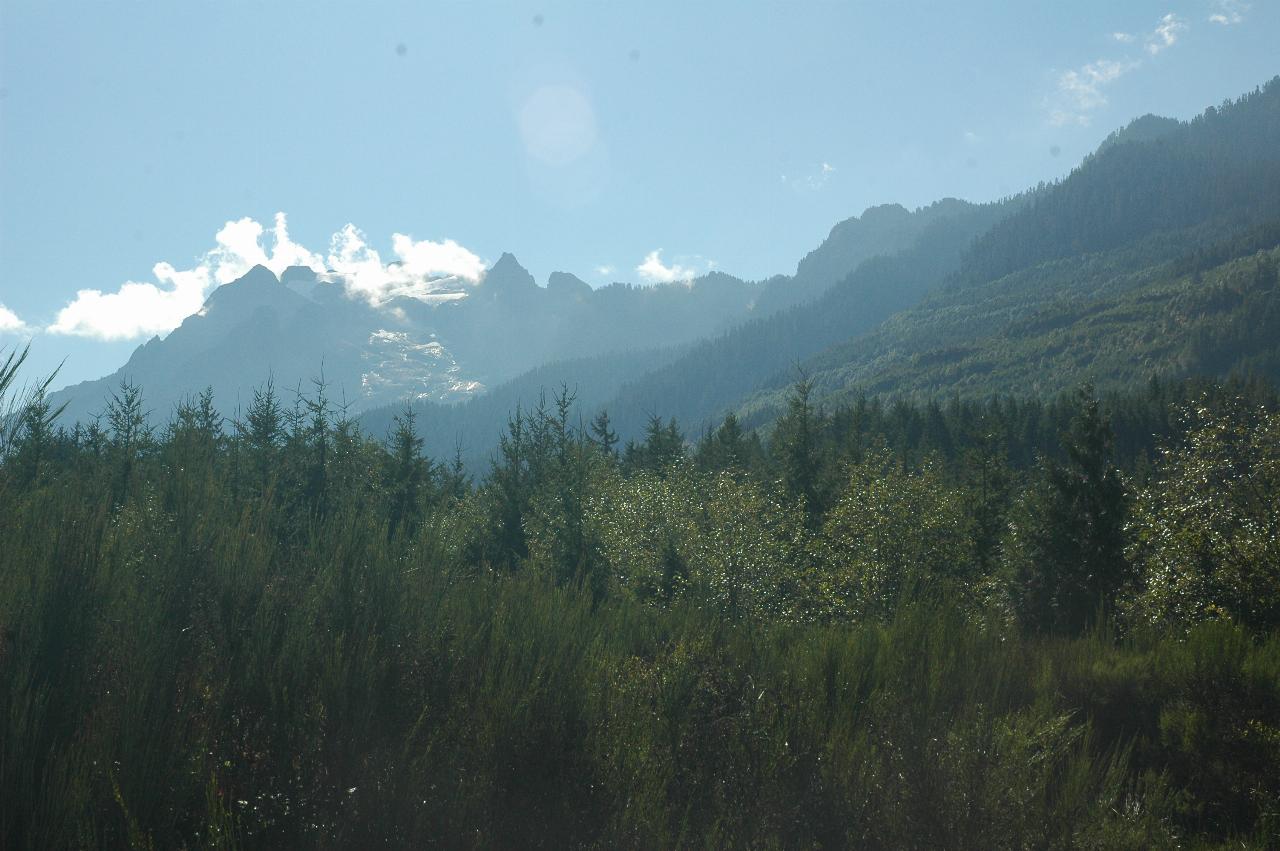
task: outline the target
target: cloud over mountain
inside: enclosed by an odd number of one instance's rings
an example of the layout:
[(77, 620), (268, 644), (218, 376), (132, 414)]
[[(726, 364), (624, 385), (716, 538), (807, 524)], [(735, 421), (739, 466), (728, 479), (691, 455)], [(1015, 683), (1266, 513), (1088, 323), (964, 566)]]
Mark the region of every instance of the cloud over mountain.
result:
[(648, 253), (641, 264), (636, 267), (635, 271), (645, 281), (653, 283), (667, 283), (692, 279), (698, 274), (696, 269), (679, 263), (665, 264), (661, 258), (662, 249), (658, 248)]
[[(392, 234), (392, 249), (396, 259), (386, 263), (354, 224), (348, 224), (332, 236), (326, 256), (293, 241), (289, 234), (286, 214), (278, 212), (270, 228), (249, 217), (226, 222), (216, 234), (214, 247), (196, 259), (194, 266), (182, 270), (163, 260), (152, 267), (153, 281), (127, 281), (114, 291), (86, 288), (78, 291), (75, 298), (60, 310), (46, 332), (104, 340), (126, 340), (166, 334), (199, 309), (211, 291), (242, 276), (255, 265), (263, 265), (279, 276), (289, 266), (305, 266), (345, 284), (348, 294), (376, 303), (395, 295), (421, 296), (433, 291), (439, 278), (477, 282), (483, 277), (485, 264), (479, 257), (453, 240), (419, 242), (404, 234)], [(0, 313), (0, 331), (8, 320)], [(8, 324), (19, 322), (15, 315)]]
[(485, 264), (481, 258), (450, 238), (438, 243), (428, 240), (417, 241), (401, 233), (392, 234), (392, 249), (397, 260), (385, 264), (378, 251), (369, 245), (363, 232), (349, 223), (332, 237), (327, 261), (328, 269), (344, 282), (350, 294), (359, 296), (375, 304), (395, 296), (423, 297), (438, 289), (437, 281), (443, 278), (460, 279), (474, 284), (484, 278)]

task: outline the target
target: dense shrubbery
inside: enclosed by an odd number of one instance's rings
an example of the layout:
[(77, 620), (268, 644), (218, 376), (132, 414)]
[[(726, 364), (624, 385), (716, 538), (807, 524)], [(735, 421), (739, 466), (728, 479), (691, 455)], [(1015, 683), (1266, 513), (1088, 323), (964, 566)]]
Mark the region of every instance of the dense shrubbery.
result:
[[(1222, 387), (1206, 395), (1153, 461), (1132, 441), (1118, 440), (1126, 472), (1116, 471), (1108, 417), (1088, 396), (1057, 402), (1074, 423), (1061, 446), (1035, 438), (1023, 406), (811, 409), (802, 388), (768, 440), (728, 422), (688, 452), (675, 424), (653, 421), (646, 441), (616, 450), (605, 418), (580, 431), (567, 401), (516, 417), (484, 481), (422, 457), (410, 416), (383, 442), (364, 436), (317, 392), (289, 406), (266, 387), (237, 423), (222, 423), (207, 398), (195, 398), (153, 432), (140, 393), (123, 387), (100, 424), (60, 431), (38, 391), (4, 421), (0, 486), (0, 839), (4, 847), (726, 846), (1021, 847), (1268, 846), (1280, 832), (1280, 637), (1277, 633), (1277, 416), (1256, 391), (1243, 411)], [(1169, 417), (1167, 387), (1108, 405), (1125, 424)]]

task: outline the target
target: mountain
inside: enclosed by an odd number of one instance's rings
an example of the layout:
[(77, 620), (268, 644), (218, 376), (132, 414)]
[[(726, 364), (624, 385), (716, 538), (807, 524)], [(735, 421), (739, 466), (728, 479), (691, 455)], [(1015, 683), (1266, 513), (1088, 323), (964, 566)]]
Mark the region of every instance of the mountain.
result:
[[(948, 199), (912, 212), (894, 204), (875, 207), (835, 225), (827, 239), (799, 262), (796, 273), (755, 285), (716, 271), (685, 282), (641, 287), (619, 282), (596, 290), (572, 274), (554, 271), (542, 288), (511, 254), (503, 254), (477, 284), (453, 278), (439, 278), (375, 304), (354, 295), (339, 277), (296, 266), (285, 270), (278, 279), (262, 266), (212, 292), (201, 311), (165, 337), (148, 340), (116, 373), (60, 391), (52, 401), (67, 404), (68, 420), (96, 416), (124, 380), (140, 386), (155, 420), (163, 421), (178, 401), (211, 386), (216, 403), (228, 416), (248, 402), (254, 389), (271, 380), (287, 400), (295, 391), (312, 392), (317, 380), (352, 414), (364, 413), (376, 433), (407, 400), (421, 406), (421, 422), (432, 422), (433, 450), (451, 450), (459, 435), (490, 434), (516, 404), (534, 405), (547, 389), (562, 384), (577, 389), (580, 404), (609, 405), (624, 385), (685, 359), (674, 374), (702, 374), (721, 365), (689, 351), (694, 344), (724, 337), (749, 340), (757, 355), (736, 359), (718, 383), (722, 393), (711, 404), (678, 411), (691, 419), (738, 399), (779, 367), (850, 335), (919, 297), (911, 282), (891, 291), (876, 286), (847, 288), (839, 311), (814, 301), (870, 258), (884, 258), (904, 246), (925, 245), (927, 256), (951, 255), (988, 221), (993, 209)], [(642, 426), (646, 411), (668, 407), (659, 383), (649, 382), (623, 410), (623, 429)], [(455, 412), (451, 406), (488, 394), (491, 387), (502, 391)], [(815, 328), (805, 328), (794, 312), (813, 317)], [(478, 451), (488, 452), (491, 440), (475, 441)]]
[(870, 258), (895, 255), (916, 245), (928, 229), (939, 221), (965, 214), (972, 205), (950, 197), (911, 212), (897, 203), (870, 207), (860, 215), (837, 223), (823, 242), (800, 261), (794, 276), (777, 276), (767, 282), (755, 304), (754, 314), (759, 317), (815, 300)]
[(888, 396), (1052, 394), (1084, 381), (1123, 387), (1153, 375), (1172, 377), (1249, 370), (1280, 377), (1274, 269), (1280, 244), (1280, 84), (1278, 80), (1187, 122), (1146, 115), (1112, 134), (1066, 178), (991, 204), (946, 199), (915, 211), (885, 204), (838, 223), (792, 274), (753, 284), (716, 272), (687, 282), (651, 287), (616, 284), (595, 290), (570, 273), (555, 272), (542, 287), (511, 255), (504, 254), (477, 284), (445, 278), (377, 304), (351, 297), (342, 281), (304, 269), (288, 269), (279, 279), (263, 268), (213, 292), (203, 310), (164, 339), (149, 341), (117, 374), (58, 393), (75, 417), (94, 411), (122, 379), (141, 385), (158, 417), (189, 392), (211, 385), (224, 410), (232, 409), (271, 374), (280, 389), (307, 383), (323, 369), (333, 398), (344, 397), (373, 433), (383, 433), (407, 400), (417, 408), (431, 454), (449, 454), (460, 438), (470, 459), (484, 459), (511, 410), (535, 405), (562, 385), (576, 395), (585, 417), (606, 408), (623, 438), (638, 436), (651, 416), (673, 417), (693, 436), (734, 410), (751, 425), (766, 425), (782, 410), (788, 388), (801, 373), (811, 376), (819, 397), (833, 403), (867, 393)]
[[(1089, 381), (1103, 387), (1122, 387), (1151, 376), (1223, 375), (1244, 369), (1280, 379), (1280, 301), (1274, 273), (1280, 239), (1280, 82), (1279, 78), (1250, 94), (1187, 122), (1143, 119), (1110, 138), (1063, 181), (1047, 188), (977, 239), (956, 270), (923, 299), (865, 334), (835, 344), (803, 363), (819, 394), (835, 401), (862, 394), (933, 396), (939, 395), (1050, 394)], [(737, 409), (753, 423), (767, 422), (781, 410), (791, 376), (780, 371)]]
[[(460, 458), (467, 469), (477, 474), (484, 472), (510, 417), (518, 410), (530, 412), (542, 405), (551, 406), (557, 393), (566, 392), (572, 397), (576, 417), (586, 418), (607, 405), (626, 384), (674, 361), (689, 349), (687, 345), (657, 349), (624, 351), (540, 365), (483, 393), (456, 404), (420, 399), (410, 403), (416, 417), (416, 429), (429, 455), (439, 459)], [(405, 402), (370, 409), (359, 417), (362, 430), (378, 438), (388, 435), (394, 430), (394, 418), (405, 411)]]
[(915, 304), (959, 267), (963, 254), (976, 238), (1025, 201), (1018, 198), (992, 204), (946, 203), (946, 214), (937, 215), (924, 226), (910, 247), (894, 255), (877, 255), (863, 260), (820, 298), (741, 325), (715, 338), (700, 342), (675, 362), (630, 382), (605, 404), (624, 434), (637, 434), (653, 411), (675, 417), (694, 434), (717, 421), (741, 400), (783, 373), (795, 378), (795, 367), (821, 350), (870, 330), (892, 315)]
[[(849, 339), (917, 301), (959, 264), (963, 251), (995, 222), (1023, 202), (1020, 198), (986, 206), (948, 199), (912, 212), (894, 204), (872, 208), (835, 226), (827, 239), (799, 263), (796, 276), (778, 276), (766, 282), (747, 320), (684, 344), (606, 361), (551, 361), (505, 383), (499, 393), (447, 407), (425, 400), (413, 403), (430, 452), (449, 453), (463, 436), (466, 460), (475, 463), (488, 456), (507, 417), (517, 406), (531, 407), (562, 386), (575, 394), (580, 411), (608, 410), (623, 439), (639, 436), (651, 416), (675, 417), (689, 430), (696, 433), (780, 371), (838, 341)], [(402, 404), (370, 411), (361, 419), (374, 434), (384, 433)], [(735, 292), (735, 279), (713, 273), (695, 281), (695, 287), (716, 287), (727, 293)], [(635, 289), (616, 286), (595, 292), (609, 298), (636, 293)], [(578, 332), (590, 336), (600, 330), (587, 322)], [(572, 288), (572, 283), (553, 276), (559, 288)], [(780, 295), (790, 286), (798, 289), (792, 295)], [(907, 248), (894, 254), (891, 249), (900, 244)]]
[[(215, 289), (198, 313), (189, 317), (163, 340), (157, 336), (138, 348), (123, 367), (103, 379), (77, 384), (53, 394), (55, 403), (66, 402), (68, 419), (86, 419), (101, 411), (105, 400), (126, 380), (142, 386), (151, 412), (162, 421), (178, 401), (206, 387), (212, 387), (219, 405), (228, 412), (250, 399), (249, 388), (272, 377), (280, 388), (291, 388), (320, 375), (354, 399), (361, 391), (361, 381), (370, 370), (369, 360), (389, 356), (390, 340), (370, 340), (384, 326), (378, 313), (364, 302), (335, 296), (336, 284), (318, 284), (315, 300), (283, 285), (270, 270), (258, 265), (237, 281)], [(295, 269), (286, 275), (290, 280), (316, 283)], [(420, 364), (436, 363), (435, 353), (418, 352)], [(407, 349), (404, 357), (415, 356)]]
[(251, 398), (252, 389), (270, 380), (284, 394), (322, 379), (329, 395), (353, 413), (406, 400), (454, 402), (480, 394), (540, 364), (632, 351), (655, 351), (688, 343), (717, 332), (747, 316), (760, 287), (718, 272), (686, 282), (646, 287), (618, 284), (594, 290), (571, 274), (556, 272), (542, 288), (511, 254), (503, 254), (478, 284), (443, 278), (375, 304), (352, 294), (340, 278), (301, 267), (286, 269), (279, 279), (263, 266), (213, 291), (200, 311), (163, 339), (156, 337), (137, 349), (125, 366), (104, 378), (68, 387), (53, 396), (54, 403), (66, 402), (68, 419), (92, 418), (124, 380), (141, 386), (153, 415), (160, 421), (186, 396), (210, 386), (221, 410), (228, 415)]

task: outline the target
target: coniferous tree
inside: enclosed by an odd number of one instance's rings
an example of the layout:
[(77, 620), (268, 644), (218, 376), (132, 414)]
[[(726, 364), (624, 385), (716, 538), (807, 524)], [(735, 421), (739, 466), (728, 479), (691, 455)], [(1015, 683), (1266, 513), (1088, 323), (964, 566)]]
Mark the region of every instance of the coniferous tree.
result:
[(745, 470), (749, 464), (750, 449), (747, 439), (734, 412), (729, 412), (717, 429), (709, 432), (699, 444), (697, 456), (699, 464), (704, 468), (713, 471), (720, 471), (734, 469)]
[(498, 451), (493, 461), (485, 492), (487, 508), (486, 526), (473, 547), (473, 557), (493, 565), (511, 569), (528, 556), (528, 547), (524, 524), (532, 493), (530, 466), (531, 445), (530, 432), (524, 412), (517, 406), (515, 413), (509, 418), (506, 430), (500, 437)]
[(973, 424), (974, 433), (969, 436), (970, 446), (961, 454), (962, 475), (968, 490), (968, 505), (973, 525), (972, 532), (976, 567), (982, 575), (990, 574), (997, 565), (1000, 544), (1004, 533), (1013, 484), (1012, 477), (1005, 458), (1006, 453), (995, 430), (984, 419)]
[(53, 424), (65, 407), (65, 403), (54, 409), (47, 398), (47, 389), (54, 376), (50, 376), (32, 389), (22, 409), (16, 418), (18, 429), (15, 445), (17, 470), (20, 483), (26, 484), (39, 481), (42, 477), (57, 440)]
[(803, 375), (792, 387), (788, 398), (787, 411), (778, 421), (773, 438), (772, 452), (780, 467), (783, 486), (786, 492), (803, 507), (811, 526), (815, 527), (820, 524), (820, 518), (825, 506), (820, 481), (819, 436), (819, 418), (812, 406), (811, 397), (813, 386), (809, 378)]
[(429, 486), (432, 470), (430, 461), (422, 456), (423, 442), (416, 429), (416, 413), (412, 405), (406, 404), (401, 414), (394, 417), (395, 429), (389, 441), (390, 456), (387, 467), (387, 486), (389, 503), (388, 538), (413, 531), (420, 520), (424, 497)]
[(591, 430), (592, 440), (607, 457), (614, 457), (616, 453), (616, 447), (619, 441), (619, 437), (611, 426), (611, 422), (607, 410), (601, 410), (591, 422)]
[(330, 426), (333, 412), (327, 394), (327, 385), (322, 375), (313, 381), (315, 392), (312, 397), (304, 397), (299, 392), (300, 412), (295, 432), (296, 446), (302, 457), (298, 459), (303, 465), (303, 481), (302, 496), (311, 509), (321, 515), (325, 514), (328, 506), (328, 496), (330, 455), (332, 447)]
[(108, 447), (112, 457), (114, 489), (118, 501), (129, 491), (137, 463), (152, 440), (152, 429), (148, 422), (149, 411), (144, 410), (141, 389), (126, 378), (107, 403), (106, 417), (109, 429)]
[(1090, 386), (1077, 393), (1078, 411), (1062, 439), (1067, 457), (1066, 463), (1044, 460), (1040, 475), (1023, 501), (1015, 523), (1010, 555), (1014, 604), (1022, 623), (1030, 629), (1077, 633), (1091, 624), (1099, 611), (1109, 610), (1116, 592), (1129, 577), (1125, 555), (1126, 487), (1112, 461), (1114, 440), (1109, 419), (1103, 414)]
[(249, 457), (249, 474), (252, 485), (259, 493), (264, 492), (279, 473), (278, 466), (281, 445), (285, 434), (285, 414), (275, 392), (273, 380), (269, 379), (263, 387), (254, 389), (252, 399), (243, 421), (236, 422), (238, 440)]
[(647, 420), (644, 443), (628, 442), (624, 457), (624, 467), (631, 472), (643, 470), (661, 474), (684, 457), (684, 438), (674, 418), (664, 423), (661, 417), (653, 413)]

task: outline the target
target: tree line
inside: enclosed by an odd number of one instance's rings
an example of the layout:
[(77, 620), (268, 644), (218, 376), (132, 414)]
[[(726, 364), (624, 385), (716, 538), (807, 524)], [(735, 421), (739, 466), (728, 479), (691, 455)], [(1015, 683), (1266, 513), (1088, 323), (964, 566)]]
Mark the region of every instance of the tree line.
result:
[(407, 845), (849, 845), (971, 847), (1126, 847), (1176, 844), (1269, 846), (1280, 814), (1280, 417), (1274, 388), (1260, 380), (1159, 382), (1099, 399), (1088, 388), (1050, 400), (890, 402), (869, 398), (824, 411), (802, 377), (769, 429), (748, 429), (732, 416), (698, 436), (655, 414), (639, 439), (620, 441), (605, 411), (580, 413), (565, 388), (531, 410), (514, 410), (487, 474), (472, 477), (458, 461), (426, 457), (411, 408), (383, 435), (365, 435), (318, 384), (289, 398), (267, 383), (241, 414), (223, 419), (208, 392), (190, 397), (155, 429), (141, 389), (124, 384), (91, 423), (61, 425), (40, 384), (18, 394), (18, 353), (0, 371), (0, 398), (11, 400), (0, 434), (0, 828), (5, 847), (92, 846), (183, 847)]

